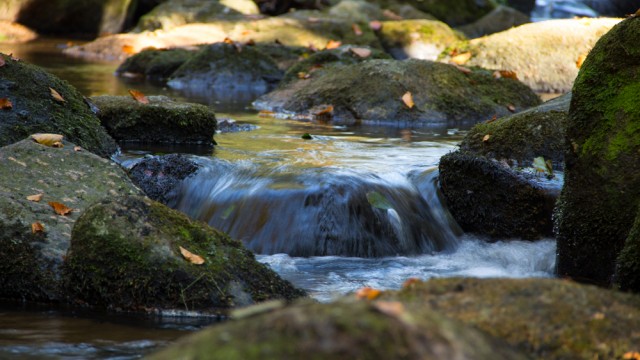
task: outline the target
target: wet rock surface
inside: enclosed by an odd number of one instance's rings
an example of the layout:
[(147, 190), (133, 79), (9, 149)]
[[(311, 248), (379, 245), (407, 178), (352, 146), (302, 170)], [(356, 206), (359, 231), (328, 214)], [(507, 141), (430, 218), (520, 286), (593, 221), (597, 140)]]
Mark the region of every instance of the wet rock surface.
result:
[(129, 172), (129, 176), (134, 183), (143, 190), (147, 197), (171, 207), (175, 200), (174, 198), (176, 189), (184, 179), (194, 174), (200, 168), (196, 161), (187, 155), (177, 154), (168, 154), (170, 155), (155, 156), (147, 157), (136, 163)]

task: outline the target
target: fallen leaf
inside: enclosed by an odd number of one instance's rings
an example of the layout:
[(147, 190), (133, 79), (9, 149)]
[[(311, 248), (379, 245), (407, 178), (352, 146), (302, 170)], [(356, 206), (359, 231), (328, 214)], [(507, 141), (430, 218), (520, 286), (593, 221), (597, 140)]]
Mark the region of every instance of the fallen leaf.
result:
[(325, 48), (326, 50), (333, 49), (340, 47), (342, 45), (341, 41), (331, 40), (329, 40), (326, 45)]
[(47, 146), (52, 146), (56, 143), (61, 142), (63, 139), (63, 135), (58, 134), (42, 133), (38, 133), (36, 134), (32, 134), (31, 137), (34, 140), (38, 143)]
[(11, 101), (7, 98), (0, 98), (0, 109), (7, 110), (13, 109), (12, 108), (13, 106)]
[(514, 105), (512, 104), (508, 104), (507, 107), (508, 110), (513, 113), (514, 111), (515, 113), (516, 109)]
[(623, 359), (626, 360), (640, 360), (640, 352), (630, 351), (632, 352), (627, 352), (623, 355)]
[(592, 319), (597, 320), (602, 320), (606, 318), (605, 314), (600, 312), (595, 312), (597, 313), (593, 314)]
[(198, 255), (192, 253), (183, 247), (179, 246), (181, 254), (183, 255), (183, 257), (193, 264), (197, 265), (201, 265), (205, 262), (204, 258)]
[(301, 79), (308, 79), (312, 76), (308, 73), (304, 72), (298, 72), (297, 75), (298, 78)]
[(66, 102), (66, 100), (54, 89), (50, 87), (49, 87), (52, 98), (56, 101), (62, 103)]
[(402, 97), (402, 100), (407, 107), (411, 109), (412, 108), (413, 108), (415, 104), (413, 100), (411, 92), (407, 91)]
[(587, 56), (587, 54), (581, 54), (576, 61), (576, 66), (579, 70), (580, 69)]
[(371, 55), (372, 52), (373, 51), (367, 48), (353, 47), (349, 49), (350, 51), (351, 52), (361, 58), (365, 58)]
[(518, 79), (516, 72), (508, 70), (497, 70), (493, 72), (493, 77), (497, 79), (502, 78), (507, 78), (515, 80), (519, 80)]
[(275, 116), (275, 112), (267, 110), (260, 110), (258, 114), (258, 116), (263, 117), (273, 117)]
[(123, 53), (128, 54), (126, 55), (131, 55), (136, 53), (135, 49), (133, 46), (124, 44), (121, 49)]
[(378, 301), (371, 304), (377, 310), (384, 314), (389, 316), (398, 317), (404, 314), (405, 310), (404, 306), (401, 302), (397, 301)]
[(457, 69), (463, 73), (465, 74), (469, 74), (472, 73), (472, 70), (466, 67), (460, 65), (454, 64), (450, 64), (453, 65)]
[(128, 90), (133, 99), (142, 104), (149, 104), (149, 101), (147, 97), (142, 92), (132, 89), (130, 89)]
[(373, 31), (377, 31), (381, 30), (382, 26), (382, 24), (381, 22), (377, 20), (374, 20), (369, 22), (369, 26)]
[(381, 292), (380, 290), (374, 289), (370, 287), (362, 287), (364, 288), (359, 289), (355, 292), (356, 298), (359, 299), (373, 300), (380, 296)]
[(366, 196), (367, 200), (373, 207), (385, 210), (391, 209), (394, 207), (393, 206), (389, 200), (377, 191), (371, 191), (366, 193)]
[(26, 197), (26, 199), (30, 201), (39, 202), (42, 198), (44, 194), (42, 193), (38, 194), (31, 195)]
[(410, 278), (406, 280), (405, 280), (402, 285), (402, 288), (407, 288), (415, 284), (422, 283), (422, 280), (421, 280), (417, 278)]
[(35, 222), (31, 224), (32, 232), (34, 234), (41, 232), (44, 232), (44, 226), (39, 222)]
[(483, 138), (482, 140), (483, 142), (487, 142), (490, 138), (491, 137), (490, 134), (486, 134)]
[(229, 44), (234, 44), (234, 41), (229, 38), (230, 37), (225, 37), (223, 41), (224, 43)]
[(491, 123), (495, 121), (496, 119), (497, 121), (497, 114), (494, 114), (492, 118), (484, 122), (487, 123)]
[(352, 25), (352, 29), (354, 33), (356, 36), (360, 36), (364, 34), (363, 33), (361, 29), (358, 24), (353, 23)]
[(256, 44), (255, 40), (254, 39), (250, 39), (243, 44), (246, 46), (255, 46)]
[(54, 210), (58, 215), (66, 215), (72, 211), (73, 209), (68, 207), (65, 205), (61, 203), (55, 202), (48, 202), (48, 203)]
[(316, 116), (330, 116), (334, 113), (333, 112), (334, 109), (332, 105), (320, 105), (316, 107), (313, 110), (312, 114)]
[[(311, 43), (310, 45), (309, 43), (308, 49), (312, 52), (317, 52), (319, 50), (315, 45)], [(304, 58), (304, 53), (303, 56)], [(308, 58), (308, 53), (307, 56)]]
[(58, 148), (63, 148), (64, 146), (62, 142), (58, 141), (56, 142), (54, 142), (51, 146), (51, 147)]
[(73, 150), (76, 152), (81, 152), (83, 149), (79, 146), (74, 146)]
[(469, 52), (465, 52), (451, 57), (450, 62), (457, 65), (463, 65), (469, 61), (473, 55)]

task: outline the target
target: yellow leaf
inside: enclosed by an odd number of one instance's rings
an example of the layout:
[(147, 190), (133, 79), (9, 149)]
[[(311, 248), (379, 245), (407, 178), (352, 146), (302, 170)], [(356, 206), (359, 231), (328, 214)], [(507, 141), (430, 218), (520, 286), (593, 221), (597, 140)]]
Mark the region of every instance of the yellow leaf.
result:
[(373, 300), (380, 296), (381, 292), (380, 290), (374, 289), (370, 287), (365, 287), (360, 289), (355, 292), (356, 298), (359, 299)]
[(372, 304), (377, 310), (384, 314), (395, 317), (398, 317), (404, 314), (405, 310), (404, 306), (401, 302), (395, 301), (377, 301)]
[(330, 49), (334, 49), (339, 47), (343, 44), (339, 41), (333, 40), (329, 40), (326, 45), (325, 48), (325, 49), (329, 50)]
[(68, 207), (65, 205), (61, 203), (55, 202), (48, 202), (48, 203), (54, 210), (58, 215), (66, 215), (72, 211), (73, 209)]
[(576, 66), (579, 70), (580, 69), (583, 63), (587, 56), (587, 54), (581, 54), (576, 61)]
[(32, 232), (33, 234), (41, 232), (44, 232), (44, 226), (39, 222), (35, 222), (31, 224)]
[(54, 144), (61, 142), (63, 139), (63, 135), (57, 134), (42, 133), (38, 133), (36, 134), (32, 134), (31, 137), (34, 140), (38, 143), (43, 145), (50, 146), (54, 146)]
[(192, 253), (183, 247), (179, 246), (180, 251), (184, 258), (186, 259), (193, 264), (197, 265), (201, 265), (206, 261), (202, 257), (193, 253)]
[(640, 352), (630, 351), (631, 352), (627, 352), (623, 355), (623, 359), (628, 360), (640, 360)]
[(298, 72), (297, 75), (298, 78), (301, 79), (308, 79), (312, 76), (308, 73), (304, 72)]
[(358, 24), (353, 23), (352, 25), (352, 29), (354, 33), (356, 36), (360, 36), (364, 34), (363, 33), (361, 29)]
[(49, 86), (50, 92), (50, 93), (53, 99), (58, 102), (63, 103), (66, 101), (56, 90), (50, 87)]
[(351, 52), (361, 58), (365, 58), (371, 55), (372, 51), (369, 49), (367, 48), (353, 47), (349, 49), (350, 51)]
[(450, 62), (457, 65), (463, 65), (465, 64), (471, 59), (472, 55), (470, 52), (465, 52), (467, 53), (462, 53), (451, 57)]
[(490, 134), (486, 134), (483, 138), (482, 140), (483, 142), (487, 142), (490, 138), (491, 137)]
[(402, 100), (407, 107), (411, 109), (412, 108), (413, 108), (415, 104), (413, 100), (411, 92), (407, 91), (402, 97)]
[(36, 194), (25, 197), (27, 198), (27, 200), (31, 201), (38, 202), (42, 199), (43, 195), (41, 192), (40, 194)]
[(130, 89), (128, 90), (133, 99), (140, 103), (145, 104), (149, 104), (149, 101), (147, 97), (142, 92), (132, 89)]
[[(7, 98), (0, 98), (0, 109), (7, 110), (13, 109), (12, 108), (13, 106), (11, 101)], [(1, 60), (1, 56), (0, 58)]]

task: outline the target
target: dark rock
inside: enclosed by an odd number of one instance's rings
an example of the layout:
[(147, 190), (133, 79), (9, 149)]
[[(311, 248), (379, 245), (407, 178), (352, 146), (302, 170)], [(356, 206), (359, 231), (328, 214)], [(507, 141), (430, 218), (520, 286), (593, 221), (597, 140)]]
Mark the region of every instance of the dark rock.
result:
[(118, 141), (175, 144), (199, 144), (207, 146), (213, 146), (213, 137), (217, 127), (217, 123), (214, 111), (208, 107), (200, 104), (176, 102), (165, 96), (148, 96), (149, 104), (143, 104), (128, 96), (112, 96), (104, 95), (90, 98), (99, 109), (100, 120), (110, 134)]
[(123, 76), (140, 76), (152, 79), (164, 80), (170, 77), (172, 73), (194, 55), (195, 51), (191, 51), (186, 49), (174, 48), (176, 49), (150, 49), (144, 50), (126, 59), (116, 70), (116, 74)]
[(154, 156), (145, 158), (133, 166), (129, 173), (130, 177), (135, 184), (143, 190), (148, 197), (154, 200), (170, 206), (174, 200), (176, 187), (186, 178), (190, 176), (200, 168), (195, 160), (185, 155), (179, 154), (168, 154), (170, 155)]
[(611, 0), (607, 1), (595, 0), (585, 0), (584, 3), (596, 11), (603, 16), (617, 17), (622, 18), (634, 13), (638, 10), (639, 6), (638, 2), (635, 0)]
[(508, 0), (507, 3), (508, 6), (513, 8), (524, 14), (529, 15), (530, 15), (536, 6), (536, 1), (534, 0)]
[[(5, 62), (4, 66), (0, 67), (0, 98), (7, 98), (12, 104), (11, 108), (0, 110), (0, 146), (4, 146), (21, 140), (35, 133), (56, 133), (64, 135), (66, 139), (92, 152), (104, 157), (110, 157), (117, 149), (116, 143), (107, 133), (96, 116), (91, 111), (80, 93), (66, 82), (50, 74), (36, 66), (28, 64), (22, 61), (14, 60), (9, 56), (0, 54)], [(51, 88), (56, 91), (64, 98), (63, 102), (55, 100), (52, 95)]]
[(524, 14), (521, 12), (510, 7), (500, 5), (481, 18), (470, 24), (465, 25), (458, 28), (456, 28), (470, 38), (476, 38), (487, 35), (507, 30), (513, 27), (531, 22), (529, 16)]
[[(114, 163), (86, 151), (76, 151), (73, 144), (65, 142), (63, 148), (42, 146), (29, 138), (11, 145), (0, 148), (0, 248), (0, 298), (13, 300), (42, 302), (61, 301), (63, 297), (60, 293), (61, 265), (68, 249), (73, 225), (85, 208), (103, 198), (129, 194), (141, 194), (140, 190), (133, 185), (121, 168)], [(59, 202), (74, 210), (64, 216), (56, 214), (48, 202)], [(36, 222), (42, 223), (45, 231), (33, 233), (31, 226)], [(25, 198), (37, 194), (43, 194), (41, 202), (30, 201)]]
[[(140, 196), (115, 197), (99, 202), (85, 211), (74, 226), (70, 249), (66, 257), (64, 268), (64, 279), (65, 289), (71, 302), (96, 308), (125, 311), (150, 312), (166, 309), (194, 310), (217, 314), (225, 313), (229, 308), (271, 299), (291, 299), (302, 296), (303, 292), (294, 288), (290, 283), (282, 279), (265, 265), (256, 261), (252, 253), (242, 247), (241, 243), (202, 223), (192, 221), (184, 215), (161, 204)], [(187, 258), (194, 254), (200, 256), (204, 262), (200, 264)]]
[(640, 256), (637, 231), (633, 231), (640, 201), (640, 139), (637, 132), (640, 107), (637, 98), (640, 81), (638, 66), (640, 59), (640, 17), (631, 17), (617, 25), (599, 40), (585, 61), (575, 82), (567, 129), (567, 143), (565, 155), (566, 179), (557, 210), (557, 233), (558, 245), (557, 270), (559, 275), (607, 286), (614, 282), (624, 290), (640, 291), (640, 273), (634, 271)]

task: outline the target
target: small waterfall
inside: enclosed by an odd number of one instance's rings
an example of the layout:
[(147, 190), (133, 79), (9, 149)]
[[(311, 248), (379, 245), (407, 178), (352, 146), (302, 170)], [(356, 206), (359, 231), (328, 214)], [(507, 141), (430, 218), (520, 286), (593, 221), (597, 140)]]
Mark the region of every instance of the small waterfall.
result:
[(458, 234), (454, 224), (447, 216), (437, 195), (433, 172), (412, 176), (412, 180), (401, 174), (382, 174), (329, 167), (315, 168), (283, 167), (266, 170), (262, 167), (246, 162), (231, 163), (218, 159), (202, 159), (204, 166), (196, 175), (184, 181), (175, 198), (176, 208), (192, 217), (206, 222), (240, 240), (251, 250), (260, 254), (286, 253), (291, 256), (326, 256), (375, 257), (422, 254), (454, 249), (458, 242)]

